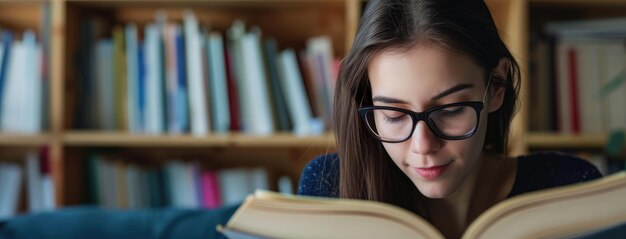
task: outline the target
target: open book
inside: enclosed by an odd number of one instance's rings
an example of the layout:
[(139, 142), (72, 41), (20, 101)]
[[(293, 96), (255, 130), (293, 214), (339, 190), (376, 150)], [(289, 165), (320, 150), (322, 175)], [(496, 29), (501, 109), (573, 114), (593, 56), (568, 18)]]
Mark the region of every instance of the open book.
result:
[[(228, 237), (234, 239), (261, 238), (445, 238), (436, 228), (415, 214), (401, 208), (383, 203), (370, 201), (291, 196), (258, 190), (254, 195), (250, 195), (235, 213), (224, 227), (218, 225), (218, 229)], [(504, 201), (491, 208), (478, 217), (468, 228), (462, 238), (546, 238), (583, 237), (626, 222), (626, 172), (621, 172), (604, 178), (584, 183), (524, 194)]]

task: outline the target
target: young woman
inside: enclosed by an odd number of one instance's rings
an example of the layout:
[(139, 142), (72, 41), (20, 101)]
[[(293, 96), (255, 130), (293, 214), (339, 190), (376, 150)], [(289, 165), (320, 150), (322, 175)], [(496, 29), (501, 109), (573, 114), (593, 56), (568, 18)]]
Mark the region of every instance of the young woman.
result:
[(335, 94), (334, 117), (338, 154), (316, 158), (304, 169), (299, 188), (299, 194), (305, 195), (373, 200), (394, 204), (414, 212), (432, 223), (448, 238), (457, 238), (476, 217), (493, 205), (512, 196), (531, 191), (590, 180), (601, 176), (595, 167), (585, 161), (559, 154), (536, 154), (511, 158), (506, 157), (509, 127), (516, 108), (520, 77), (518, 64), (500, 38), (489, 11), (483, 0), (375, 0), (369, 2), (362, 18), (354, 44), (342, 63)]

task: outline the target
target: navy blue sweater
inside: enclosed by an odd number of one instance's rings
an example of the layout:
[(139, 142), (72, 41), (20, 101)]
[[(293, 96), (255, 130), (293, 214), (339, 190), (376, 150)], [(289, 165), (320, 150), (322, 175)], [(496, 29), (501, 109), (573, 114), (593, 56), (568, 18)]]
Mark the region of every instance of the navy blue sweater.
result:
[[(573, 156), (557, 153), (537, 153), (518, 157), (517, 175), (513, 186), (508, 198), (528, 192), (582, 182), (602, 177), (597, 168), (588, 162)], [(338, 197), (339, 181), (339, 160), (336, 154), (331, 154), (318, 157), (311, 161), (305, 168), (302, 173), (298, 189), (298, 194), (302, 195), (328, 197)]]

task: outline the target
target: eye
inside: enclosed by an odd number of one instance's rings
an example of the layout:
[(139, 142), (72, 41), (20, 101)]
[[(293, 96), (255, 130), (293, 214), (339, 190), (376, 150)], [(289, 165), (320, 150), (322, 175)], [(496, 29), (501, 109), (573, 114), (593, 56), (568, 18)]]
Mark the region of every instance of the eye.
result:
[(406, 118), (406, 114), (405, 113), (395, 112), (385, 112), (384, 114), (384, 118), (385, 122), (392, 124), (398, 123), (402, 121)]
[(465, 113), (467, 107), (462, 107), (462, 106), (460, 107), (452, 107), (441, 109), (439, 110), (439, 114), (440, 116), (449, 117), (455, 117), (463, 114), (464, 113)]

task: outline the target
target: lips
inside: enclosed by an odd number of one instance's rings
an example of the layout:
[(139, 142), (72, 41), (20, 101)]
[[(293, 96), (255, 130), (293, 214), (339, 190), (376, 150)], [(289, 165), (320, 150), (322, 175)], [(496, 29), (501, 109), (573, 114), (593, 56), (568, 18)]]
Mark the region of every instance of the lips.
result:
[(448, 164), (443, 165), (426, 168), (414, 168), (418, 175), (427, 180), (433, 180), (443, 174), (449, 165), (451, 163), (446, 163)]

